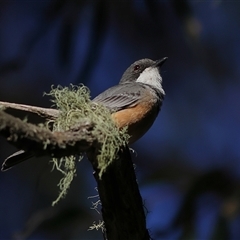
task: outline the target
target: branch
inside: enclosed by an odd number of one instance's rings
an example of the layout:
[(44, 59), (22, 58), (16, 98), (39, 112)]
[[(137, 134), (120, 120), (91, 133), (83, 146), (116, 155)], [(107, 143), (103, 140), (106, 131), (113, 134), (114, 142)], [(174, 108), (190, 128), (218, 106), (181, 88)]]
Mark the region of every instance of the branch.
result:
[(93, 146), (95, 140), (91, 133), (92, 128), (93, 130), (93, 124), (86, 122), (80, 126), (75, 126), (75, 128), (71, 130), (64, 132), (51, 132), (50, 130), (43, 128), (37, 126), (23, 121), (8, 114), (0, 110), (0, 134), (4, 136), (10, 143), (18, 148), (26, 151), (30, 151), (34, 152), (36, 156), (40, 156), (47, 155), (54, 157), (58, 157), (67, 156), (78, 154), (81, 152), (85, 152)]
[[(113, 240), (130, 240), (134, 239), (149, 240), (149, 234), (146, 228), (146, 219), (143, 207), (142, 199), (140, 195), (132, 162), (128, 147), (122, 147), (115, 158), (101, 175), (100, 172), (97, 155), (101, 147), (95, 136), (93, 136), (92, 131), (95, 125), (87, 120), (78, 126), (74, 126), (71, 130), (63, 132), (54, 132), (20, 120), (0, 110), (0, 134), (4, 136), (9, 142), (18, 148), (28, 151), (34, 152), (36, 156), (48, 155), (54, 157), (60, 157), (74, 155), (83, 152), (87, 152), (90, 161), (95, 171), (94, 176), (97, 182), (99, 195), (102, 205), (102, 214), (105, 226), (104, 239)], [(58, 114), (58, 110), (54, 111), (47, 109), (15, 104), (10, 106), (8, 102), (7, 105), (17, 109), (38, 113), (55, 118)], [(97, 133), (104, 136), (103, 132)]]
[(50, 108), (44, 108), (33, 106), (28, 105), (20, 104), (5, 102), (0, 101), (0, 105), (1, 105), (6, 108), (9, 108), (24, 111), (34, 113), (41, 116), (45, 118), (51, 119), (55, 119), (59, 114), (59, 110)]
[(128, 147), (126, 147), (121, 149), (115, 159), (102, 175), (101, 180), (99, 177), (99, 170), (94, 167), (96, 159), (89, 157), (95, 171), (94, 176), (97, 182), (99, 195), (102, 205), (102, 214), (105, 226), (104, 239), (115, 240), (139, 240), (137, 239), (145, 240), (149, 240), (150, 238), (148, 231), (146, 228), (146, 219), (143, 207), (143, 204), (136, 180), (136, 176), (134, 170), (133, 165)]

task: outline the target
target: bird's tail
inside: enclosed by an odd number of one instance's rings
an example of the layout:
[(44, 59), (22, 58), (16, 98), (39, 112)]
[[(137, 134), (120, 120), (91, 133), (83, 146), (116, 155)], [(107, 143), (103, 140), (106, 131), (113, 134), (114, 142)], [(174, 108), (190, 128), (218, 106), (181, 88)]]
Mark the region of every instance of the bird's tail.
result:
[(18, 164), (34, 156), (35, 155), (31, 152), (26, 152), (23, 150), (19, 150), (21, 151), (18, 151), (11, 155), (7, 158), (5, 160), (2, 165), (1, 171), (5, 171), (9, 169), (17, 164)]

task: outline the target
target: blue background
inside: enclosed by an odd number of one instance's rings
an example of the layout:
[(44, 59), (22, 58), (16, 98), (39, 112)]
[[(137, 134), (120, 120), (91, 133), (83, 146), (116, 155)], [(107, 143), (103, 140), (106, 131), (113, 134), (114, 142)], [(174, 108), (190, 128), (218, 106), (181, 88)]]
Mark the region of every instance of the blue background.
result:
[[(240, 166), (240, 103), (239, 99), (240, 89), (240, 1), (156, 1), (152, 0), (80, 1), (2, 1), (0, 3), (0, 101), (6, 101), (46, 107), (51, 107), (48, 96), (43, 97), (43, 92), (48, 92), (52, 84), (66, 86), (83, 83), (90, 88), (92, 97), (109, 87), (118, 83), (124, 70), (136, 60), (143, 58), (159, 59), (166, 56), (169, 58), (162, 68), (163, 84), (166, 94), (162, 109), (153, 126), (145, 136), (132, 146), (137, 153), (133, 158), (144, 204), (148, 210), (147, 217), (147, 225), (153, 239), (240, 239), (240, 195), (239, 188)], [(102, 239), (100, 231), (86, 231), (93, 222), (97, 222), (101, 218), (96, 211), (91, 209), (91, 203), (99, 199), (87, 197), (98, 195), (90, 164), (86, 159), (78, 164), (78, 175), (75, 179), (67, 196), (53, 209), (50, 204), (57, 197), (58, 189), (57, 184), (61, 176), (57, 171), (50, 172), (52, 166), (47, 158), (35, 158), (14, 168), (7, 172), (0, 173), (0, 239)], [(1, 137), (0, 142), (0, 157), (2, 161), (16, 150)], [(14, 115), (23, 118), (26, 114), (13, 111)], [(29, 115), (29, 121), (38, 122), (38, 118)]]

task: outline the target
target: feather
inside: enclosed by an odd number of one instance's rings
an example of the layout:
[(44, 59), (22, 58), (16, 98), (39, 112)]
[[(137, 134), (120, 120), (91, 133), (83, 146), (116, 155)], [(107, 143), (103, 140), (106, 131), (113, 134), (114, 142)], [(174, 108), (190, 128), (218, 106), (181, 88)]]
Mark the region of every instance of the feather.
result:
[(35, 155), (31, 152), (26, 152), (23, 150), (19, 150), (21, 151), (18, 151), (11, 155), (7, 158), (5, 160), (2, 165), (2, 167), (1, 171), (5, 171), (9, 169), (15, 165), (24, 161), (34, 156)]

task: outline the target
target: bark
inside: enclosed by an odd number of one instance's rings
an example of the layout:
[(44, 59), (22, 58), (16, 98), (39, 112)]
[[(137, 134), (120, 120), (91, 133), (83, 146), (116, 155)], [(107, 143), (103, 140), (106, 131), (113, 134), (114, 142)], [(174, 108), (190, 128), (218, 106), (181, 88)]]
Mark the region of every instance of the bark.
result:
[(79, 154), (80, 152), (84, 152), (88, 150), (94, 145), (95, 141), (94, 137), (90, 134), (94, 126), (90, 123), (81, 124), (81, 126), (75, 126), (74, 129), (64, 132), (53, 132), (49, 130), (35, 125), (30, 123), (25, 122), (6, 113), (0, 110), (0, 134), (6, 138), (8, 142), (20, 149), (27, 151), (31, 150), (37, 156), (50, 155), (48, 156), (57, 157)]
[(148, 231), (146, 228), (146, 219), (142, 199), (139, 190), (133, 165), (128, 147), (125, 147), (120, 150), (116, 158), (103, 174), (100, 180), (97, 168), (95, 170), (94, 176), (97, 182), (99, 195), (102, 206), (102, 215), (105, 226), (104, 239), (113, 240), (149, 240), (150, 238)]

